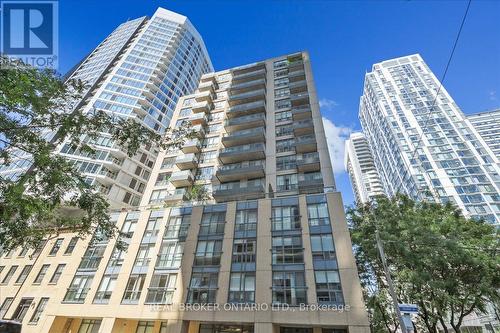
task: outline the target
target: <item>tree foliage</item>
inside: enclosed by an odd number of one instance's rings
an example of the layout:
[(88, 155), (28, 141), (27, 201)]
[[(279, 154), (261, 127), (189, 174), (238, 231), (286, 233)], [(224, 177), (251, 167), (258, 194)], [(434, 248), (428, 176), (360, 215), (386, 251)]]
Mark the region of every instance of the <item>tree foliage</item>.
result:
[(118, 232), (109, 219), (107, 200), (94, 188), (87, 183), (72, 162), (54, 153), (62, 143), (67, 143), (84, 155), (92, 157), (95, 152), (94, 140), (106, 133), (130, 156), (134, 156), (140, 147), (148, 144), (155, 148), (167, 149), (178, 148), (184, 140), (193, 136), (188, 125), (161, 135), (143, 126), (132, 118), (125, 118), (115, 114), (93, 108), (83, 111), (81, 100), (88, 88), (83, 82), (74, 80), (64, 82), (55, 72), (47, 69), (42, 70), (16, 62), (9, 62), (14, 66), (0, 70), (0, 163), (7, 166), (15, 162), (25, 161), (29, 169), (13, 178), (0, 177), (0, 243), (5, 250), (20, 246), (35, 247), (45, 238), (58, 234), (63, 229), (77, 231), (82, 237), (98, 230), (101, 235), (112, 237)]
[(498, 229), (484, 222), (466, 218), (451, 204), (442, 205), (437, 203), (423, 202), (416, 202), (403, 195), (398, 195), (390, 199), (382, 197), (368, 204), (349, 209), (348, 213), (355, 253), (368, 307), (370, 311), (373, 326), (377, 332), (395, 331), (396, 319), (388, 298), (387, 285), (378, 251), (376, 245), (375, 232), (378, 228), (399, 302), (419, 304), (419, 312), (417, 324), (421, 330), (434, 333), (439, 330), (459, 332), (465, 317), (473, 312), (482, 313), (489, 303), (499, 304), (500, 272), (499, 241)]

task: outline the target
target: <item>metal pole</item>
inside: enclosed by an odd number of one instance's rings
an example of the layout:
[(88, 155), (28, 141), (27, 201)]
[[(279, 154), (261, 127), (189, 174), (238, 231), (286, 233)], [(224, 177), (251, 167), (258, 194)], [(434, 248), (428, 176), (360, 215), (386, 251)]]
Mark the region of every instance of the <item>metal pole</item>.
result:
[(403, 320), (399, 307), (397, 298), (394, 289), (393, 284), (387, 265), (386, 261), (385, 254), (381, 240), (380, 240), (378, 228), (376, 228), (376, 239), (377, 245), (381, 259), (382, 263), (389, 289), (389, 292), (392, 299), (394, 308), (396, 312), (401, 329), (401, 333), (407, 333), (406, 327)]

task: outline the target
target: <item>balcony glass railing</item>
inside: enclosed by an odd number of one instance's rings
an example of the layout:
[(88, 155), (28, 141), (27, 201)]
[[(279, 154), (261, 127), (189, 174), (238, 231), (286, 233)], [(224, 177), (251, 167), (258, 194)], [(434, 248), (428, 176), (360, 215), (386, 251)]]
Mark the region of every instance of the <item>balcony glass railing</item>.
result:
[(241, 112), (259, 108), (264, 107), (265, 107), (265, 101), (257, 101), (255, 102), (247, 103), (234, 106), (230, 107), (228, 111), (229, 112)]
[(265, 134), (265, 130), (263, 127), (260, 127), (256, 128), (248, 129), (236, 131), (224, 134), (224, 138), (233, 137), (252, 136), (252, 135)]
[(265, 161), (260, 160), (257, 160), (253, 161), (249, 161), (241, 163), (228, 164), (224, 165), (219, 168), (219, 171), (228, 171), (245, 169), (254, 168), (264, 167), (265, 163)]
[(251, 122), (260, 121), (260, 120), (265, 121), (265, 114), (263, 113), (256, 113), (258, 114), (253, 114), (245, 116), (238, 117), (226, 120), (225, 123), (226, 126), (238, 125)]
[(239, 146), (231, 147), (226, 148), (221, 150), (221, 153), (243, 153), (247, 152), (252, 151), (264, 150), (265, 148), (264, 144), (260, 143), (255, 143), (257, 144), (251, 144)]
[(97, 269), (99, 265), (102, 258), (103, 257), (83, 257), (80, 263), (79, 268), (80, 269)]
[(305, 154), (301, 156), (297, 157), (297, 164), (305, 164), (316, 163), (320, 161), (319, 154), (317, 153), (314, 153), (310, 154)]
[(194, 266), (210, 266), (219, 265), (220, 263), (222, 252), (211, 252), (213, 253), (195, 254)]

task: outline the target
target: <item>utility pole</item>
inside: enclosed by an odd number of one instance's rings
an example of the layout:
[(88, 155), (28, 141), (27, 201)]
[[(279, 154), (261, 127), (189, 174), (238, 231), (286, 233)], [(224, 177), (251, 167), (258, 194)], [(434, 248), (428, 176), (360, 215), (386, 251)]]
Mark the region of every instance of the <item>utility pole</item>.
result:
[(406, 327), (400, 312), (399, 305), (394, 288), (391, 276), (387, 266), (384, 249), (382, 243), (380, 239), (378, 228), (376, 228), (376, 240), (384, 271), (386, 279), (388, 284), (389, 290), (390, 295), (392, 299), (394, 308), (396, 312), (401, 329), (401, 333), (407, 333)]

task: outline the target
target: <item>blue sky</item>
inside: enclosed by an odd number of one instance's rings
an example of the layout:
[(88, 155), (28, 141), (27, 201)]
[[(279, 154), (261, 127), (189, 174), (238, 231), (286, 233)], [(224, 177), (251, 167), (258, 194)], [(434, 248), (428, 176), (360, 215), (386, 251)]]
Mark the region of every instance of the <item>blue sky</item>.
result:
[[(437, 76), (441, 78), (466, 6), (466, 1), (284, 1), (246, 1), (242, 0), (210, 1), (132, 1), (60, 0), (59, 64), (61, 72), (65, 72), (89, 52), (119, 24), (126, 20), (146, 15), (151, 16), (159, 5), (187, 16), (203, 36), (216, 71), (305, 49), (310, 53), (318, 96), (322, 103), (322, 115), (331, 121), (325, 124), (331, 145), (336, 148), (333, 153), (337, 184), (347, 205), (353, 201), (349, 180), (342, 170), (343, 138), (352, 130), (360, 129), (358, 118), (359, 97), (362, 92), (364, 74), (375, 62), (419, 52)], [(444, 85), (466, 114), (500, 107), (500, 1), (473, 0), (472, 5)]]

